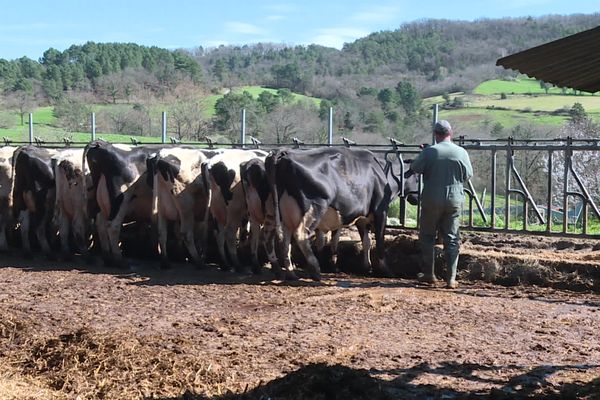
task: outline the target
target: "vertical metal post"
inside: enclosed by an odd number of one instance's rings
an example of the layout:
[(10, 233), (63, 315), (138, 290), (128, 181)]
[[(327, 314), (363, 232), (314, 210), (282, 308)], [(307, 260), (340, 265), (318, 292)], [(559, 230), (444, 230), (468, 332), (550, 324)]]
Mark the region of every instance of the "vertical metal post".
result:
[(91, 114), (91, 141), (95, 141), (96, 139), (96, 119), (95, 114), (93, 111)]
[(547, 206), (547, 225), (546, 229), (548, 233), (552, 231), (552, 198), (553, 168), (553, 152), (551, 149), (548, 153), (548, 162), (547, 166), (548, 170), (548, 179), (547, 183), (548, 187)]
[(331, 146), (332, 146), (333, 142), (333, 107), (330, 107), (329, 110), (328, 130), (328, 145)]
[(497, 150), (493, 148), (491, 158), (491, 199), (490, 203), (491, 207), (491, 228), (495, 230), (496, 218), (496, 187), (497, 173), (496, 169), (497, 163), (496, 164), (497, 156)]
[(164, 110), (162, 113), (162, 132), (161, 139), (163, 144), (165, 144), (167, 141), (167, 114)]
[(433, 131), (435, 125), (438, 121), (439, 106), (438, 104), (434, 104), (432, 107), (433, 112), (432, 131), (432, 144), (435, 144), (436, 142), (435, 138), (435, 134)]
[(582, 218), (582, 233), (585, 235), (589, 234), (588, 233), (588, 214), (589, 208), (588, 210), (589, 205), (588, 200), (584, 198), (580, 200), (583, 202), (582, 213), (583, 213)]
[(504, 209), (505, 224), (504, 229), (507, 230), (509, 229), (510, 213), (510, 180), (511, 174), (512, 148), (509, 141), (506, 152), (507, 152), (506, 159), (506, 168), (505, 185), (506, 183), (505, 192), (505, 211)]
[(242, 109), (241, 114), (241, 122), (240, 141), (241, 147), (243, 148), (245, 147), (246, 127), (246, 109)]
[(566, 233), (568, 229), (568, 212), (569, 202), (568, 198), (569, 178), (569, 173), (571, 158), (571, 148), (570, 150), (571, 143), (571, 139), (567, 137), (567, 147), (565, 151), (564, 163), (564, 167), (563, 196), (563, 233)]
[(34, 140), (33, 131), (33, 113), (29, 113), (29, 143), (32, 144)]

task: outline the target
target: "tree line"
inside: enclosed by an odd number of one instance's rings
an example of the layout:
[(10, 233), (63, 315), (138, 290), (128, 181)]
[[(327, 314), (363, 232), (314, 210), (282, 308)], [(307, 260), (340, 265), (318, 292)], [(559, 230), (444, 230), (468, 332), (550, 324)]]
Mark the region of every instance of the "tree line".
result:
[[(117, 132), (147, 134), (158, 125), (149, 118), (154, 103), (168, 104), (168, 110), (175, 125), (175, 135), (181, 137), (198, 137), (211, 130), (228, 137), (234, 135), (240, 106), (246, 108), (256, 135), (279, 141), (293, 134), (318, 136), (322, 134), (323, 110), (334, 107), (337, 132), (371, 142), (381, 141), (389, 136), (408, 141), (413, 139), (427, 126), (430, 117), (421, 106), (421, 99), (428, 96), (469, 90), (484, 80), (515, 74), (494, 66), (495, 60), (499, 57), (580, 31), (600, 24), (600, 14), (532, 18), (487, 19), (472, 21), (425, 20), (404, 24), (396, 30), (377, 32), (347, 44), (340, 50), (317, 45), (291, 46), (269, 43), (238, 46), (224, 46), (173, 51), (129, 43), (89, 43), (74, 45), (63, 51), (50, 48), (37, 61), (24, 57), (14, 60), (0, 59), (0, 90), (6, 107), (22, 115), (36, 105), (52, 104), (63, 128), (70, 130), (82, 129), (91, 104), (104, 103), (119, 106), (105, 112), (106, 129)], [(210, 93), (226, 94), (217, 104), (214, 118), (207, 118), (202, 99)], [(244, 85), (259, 85), (275, 89), (277, 94), (265, 91), (256, 100), (248, 93), (240, 93), (232, 89)], [(321, 104), (293, 101), (290, 92), (321, 98)], [(0, 114), (0, 125), (7, 125)]]

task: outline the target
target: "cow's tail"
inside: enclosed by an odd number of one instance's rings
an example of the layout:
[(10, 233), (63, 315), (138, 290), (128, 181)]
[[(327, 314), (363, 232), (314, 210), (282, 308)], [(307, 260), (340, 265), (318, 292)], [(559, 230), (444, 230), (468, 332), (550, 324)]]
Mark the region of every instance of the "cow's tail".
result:
[(157, 226), (158, 216), (158, 180), (157, 167), (160, 157), (159, 153), (156, 153), (149, 156), (146, 160), (146, 183), (152, 190), (152, 201), (151, 220), (153, 226)]
[(16, 175), (16, 169), (18, 164), (18, 160), (23, 151), (23, 150), (27, 148), (26, 146), (21, 146), (16, 149), (13, 154), (12, 163), (11, 179), (12, 183), (12, 205), (11, 209), (12, 211), (12, 215), (15, 220), (18, 220), (20, 212), (26, 208), (25, 203), (23, 197), (24, 188), (25, 184), (24, 180), (23, 173)]
[(54, 210), (52, 220), (53, 227), (58, 227), (61, 216), (61, 202), (63, 201), (61, 195), (62, 189), (61, 191), (62, 185), (67, 184), (67, 182), (63, 182), (62, 177), (63, 175), (60, 170), (61, 168), (62, 160), (59, 164), (59, 159), (53, 157), (51, 160), (51, 165), (55, 180), (55, 193)]
[(207, 225), (210, 212), (210, 207), (212, 199), (212, 191), (210, 185), (210, 173), (209, 169), (210, 165), (210, 161), (204, 161), (201, 165), (201, 171), (202, 181), (206, 195), (207, 201), (204, 218), (205, 223)]
[[(16, 155), (20, 148), (18, 146), (13, 152), (11, 159), (10, 182), (10, 189), (8, 195), (8, 201), (7, 206), (8, 210), (12, 210), (13, 206), (13, 201), (14, 179), (14, 168)], [(9, 211), (7, 211), (7, 212), (10, 217), (12, 213)]]
[[(94, 148), (99, 147), (98, 142), (92, 142), (85, 146), (82, 156), (82, 172), (84, 175), (84, 183), (81, 188), (83, 197), (86, 201), (85, 214), (89, 218), (95, 218), (95, 209), (98, 208), (98, 204), (96, 202), (96, 195), (97, 183), (92, 175), (91, 167), (87, 164), (87, 156), (90, 149)], [(88, 174), (89, 172), (90, 179), (85, 178)], [(87, 186), (89, 182), (90, 186)]]
[(276, 176), (276, 166), (279, 156), (279, 152), (272, 152), (265, 160), (265, 168), (268, 182), (271, 189), (271, 194), (273, 205), (274, 223), (275, 231), (277, 238), (280, 242), (283, 240), (283, 231), (280, 212), (279, 207), (279, 199)]

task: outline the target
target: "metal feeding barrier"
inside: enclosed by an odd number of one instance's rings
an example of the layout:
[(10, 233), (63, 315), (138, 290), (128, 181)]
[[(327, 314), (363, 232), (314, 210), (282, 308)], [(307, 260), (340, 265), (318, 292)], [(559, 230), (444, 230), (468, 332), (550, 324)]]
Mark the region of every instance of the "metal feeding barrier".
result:
[[(513, 138), (501, 139), (470, 139), (460, 136), (454, 141), (469, 151), (471, 158), (488, 162), (489, 168), (479, 168), (482, 164), (475, 164), (475, 178), (480, 186), (484, 188), (483, 193), (479, 196), (471, 180), (465, 183), (466, 202), (462, 220), (463, 228), (482, 231), (497, 231), (564, 236), (578, 236), (600, 238), (600, 223), (596, 232), (589, 233), (590, 214), (596, 221), (600, 221), (600, 212), (596, 202), (598, 188), (590, 189), (575, 167), (577, 161), (574, 155), (582, 151), (600, 152), (600, 139), (576, 139), (570, 138), (518, 140)], [(368, 145), (358, 144), (348, 138), (342, 138), (342, 143), (312, 144), (293, 137), (292, 143), (281, 144), (263, 143), (254, 137), (248, 136), (251, 142), (250, 148), (269, 150), (282, 147), (302, 149), (321, 147), (339, 147), (364, 148), (383, 155), (388, 167), (395, 156), (401, 171), (392, 171), (401, 188), (397, 223), (393, 225), (408, 228), (418, 228), (421, 210), (418, 204), (411, 213), (415, 218), (408, 218), (408, 206), (403, 192), (405, 167), (403, 161), (419, 153), (424, 145), (402, 143), (390, 137), (390, 144)], [(521, 174), (518, 156), (524, 154), (542, 154), (544, 178), (538, 177), (537, 182), (545, 181), (544, 197), (540, 198), (540, 190), (533, 194)], [(161, 142), (145, 142), (132, 137), (129, 144), (167, 146), (182, 145), (209, 148), (248, 148), (246, 141), (239, 143), (219, 143), (206, 136), (200, 141), (184, 141), (173, 137), (167, 144), (165, 131)], [(18, 142), (3, 138), (5, 145), (21, 145), (34, 144), (41, 147), (85, 147), (89, 142), (74, 142), (68, 138), (50, 142), (33, 136), (30, 128), (30, 142)], [(520, 229), (510, 220), (514, 213), (521, 223)], [(498, 180), (499, 173), (503, 173), (503, 186)], [(561, 174), (554, 171), (556, 166), (562, 169)], [(505, 204), (497, 206), (502, 197)], [(484, 200), (489, 198), (489, 204), (487, 208)], [(163, 132), (166, 119), (163, 114)], [(419, 178), (419, 191), (423, 185)], [(95, 128), (91, 137), (95, 139)], [(499, 163), (504, 164), (500, 170)]]
[[(592, 179), (583, 179), (578, 172), (576, 153), (588, 151), (598, 153), (600, 139), (576, 139), (570, 138), (518, 140), (513, 138), (499, 139), (469, 139), (462, 136), (455, 139), (456, 143), (468, 150), (474, 163), (475, 175), (474, 179), (484, 191), (479, 196), (471, 180), (467, 181), (464, 188), (467, 198), (462, 217), (463, 228), (477, 230), (522, 232), (520, 233), (600, 238), (600, 212), (596, 204), (599, 187), (587, 187)], [(268, 144), (246, 134), (246, 112), (242, 108), (240, 116), (241, 129), (238, 143), (220, 143), (207, 136), (201, 137), (202, 141), (186, 141), (173, 137), (167, 138), (167, 113), (162, 111), (160, 141), (130, 137), (129, 145), (150, 145), (163, 146), (184, 145), (211, 149), (222, 148), (259, 148), (268, 150), (283, 147), (301, 149), (320, 147), (341, 147), (364, 148), (383, 155), (386, 171), (390, 172), (401, 188), (397, 217), (388, 218), (388, 223), (395, 221), (392, 225), (408, 228), (419, 228), (420, 206), (408, 206), (404, 190), (404, 160), (419, 153), (425, 145), (405, 144), (390, 137), (390, 144), (364, 145), (342, 137), (342, 143), (333, 143), (333, 108), (329, 108), (327, 144), (311, 144), (294, 137), (291, 143)], [(4, 145), (21, 145), (34, 144), (41, 147), (85, 147), (89, 142), (76, 142), (64, 137), (61, 141), (45, 141), (33, 135), (33, 114), (29, 113), (29, 142), (15, 142), (4, 136)], [(537, 179), (537, 191), (532, 191), (521, 173), (530, 171), (532, 166), (522, 166), (519, 162), (523, 154), (534, 154), (543, 160), (542, 173), (546, 175)], [(90, 116), (91, 141), (102, 138), (96, 138), (96, 123), (95, 112)], [(433, 114), (432, 125), (438, 121), (438, 104), (432, 107)], [(590, 211), (597, 225), (593, 232), (589, 233)], [(511, 223), (512, 213), (521, 221), (521, 228), (515, 223)], [(596, 182), (600, 187), (600, 166), (597, 175)], [(546, 189), (540, 190), (539, 183), (543, 179)], [(497, 177), (503, 174), (503, 187)], [(393, 165), (399, 165), (398, 174), (393, 169)], [(485, 201), (489, 197), (490, 206), (486, 208)], [(423, 186), (419, 177), (419, 192)], [(436, 138), (432, 132), (432, 143)], [(504, 204), (498, 205), (503, 198)], [(400, 162), (394, 164), (394, 158)], [(555, 167), (561, 170), (555, 173)], [(576, 229), (570, 231), (570, 225)]]

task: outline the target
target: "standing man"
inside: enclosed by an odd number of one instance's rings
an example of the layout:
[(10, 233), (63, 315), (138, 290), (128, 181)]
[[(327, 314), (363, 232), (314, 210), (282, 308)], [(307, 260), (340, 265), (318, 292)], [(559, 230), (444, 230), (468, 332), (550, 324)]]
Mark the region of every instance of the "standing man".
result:
[(434, 272), (434, 246), (438, 229), (443, 237), (445, 259), (447, 264), (447, 275), (446, 282), (448, 288), (457, 288), (456, 275), (460, 244), (459, 225), (459, 215), (464, 199), (463, 183), (472, 177), (473, 173), (472, 167), (467, 151), (452, 142), (452, 128), (448, 121), (441, 120), (435, 124), (434, 129), (436, 144), (424, 149), (412, 163), (410, 168), (415, 172), (423, 174), (424, 187), (421, 196), (420, 232), (419, 236), (423, 259), (422, 274), (419, 274), (419, 280), (430, 283), (437, 282)]

